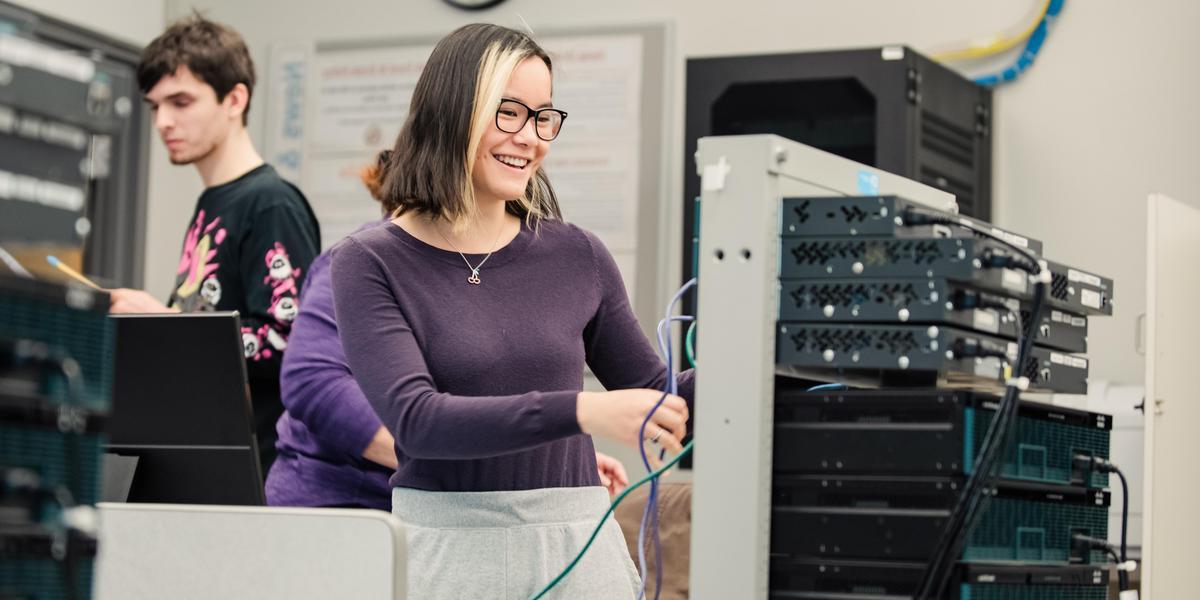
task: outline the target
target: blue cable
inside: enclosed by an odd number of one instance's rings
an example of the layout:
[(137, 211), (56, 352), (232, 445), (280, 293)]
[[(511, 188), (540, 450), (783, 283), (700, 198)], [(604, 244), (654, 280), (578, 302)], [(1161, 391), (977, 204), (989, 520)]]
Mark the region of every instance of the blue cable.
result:
[(846, 385), (837, 383), (831, 383), (827, 384), (823, 384), (814, 386), (807, 389), (808, 392), (827, 390), (843, 390), (849, 388)]
[(1032, 65), (1042, 47), (1047, 35), (1049, 26), (1062, 10), (1065, 0), (1052, 0), (1044, 16), (1030, 36), (1017, 59), (1012, 65), (1000, 72), (995, 74), (979, 77), (974, 80), (976, 84), (984, 86), (992, 86), (1013, 81)]

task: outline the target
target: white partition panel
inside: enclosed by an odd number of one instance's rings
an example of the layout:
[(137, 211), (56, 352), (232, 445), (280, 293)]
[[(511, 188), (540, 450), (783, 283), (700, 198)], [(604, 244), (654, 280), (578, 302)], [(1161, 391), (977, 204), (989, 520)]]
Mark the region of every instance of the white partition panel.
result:
[(1200, 339), (1200, 263), (1200, 210), (1162, 195), (1151, 195), (1148, 204), (1148, 255), (1147, 278), (1146, 356), (1145, 497), (1142, 588), (1143, 598), (1175, 599), (1196, 597), (1195, 559), (1200, 538), (1200, 516), (1196, 515), (1200, 490), (1200, 436), (1196, 433), (1200, 417), (1200, 404), (1197, 400), (1197, 343)]
[(338, 598), (401, 600), (405, 598), (407, 553), (402, 524), (390, 514), (375, 510), (132, 504), (100, 504), (100, 530), (95, 597), (104, 600), (178, 599), (271, 600), (312, 600)]

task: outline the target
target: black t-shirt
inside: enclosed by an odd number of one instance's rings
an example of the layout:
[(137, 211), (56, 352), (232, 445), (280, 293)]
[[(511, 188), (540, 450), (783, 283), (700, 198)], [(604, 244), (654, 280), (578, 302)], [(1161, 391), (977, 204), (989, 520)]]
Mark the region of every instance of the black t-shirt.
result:
[(283, 410), (279, 400), (279, 370), (291, 325), (299, 309), (298, 299), (303, 276), (320, 249), (319, 226), (307, 200), (297, 188), (280, 177), (271, 166), (264, 164), (229, 182), (206, 189), (199, 198), (185, 237), (175, 287), (167, 304), (186, 312), (213, 310), (236, 310), (241, 314), (243, 350), (246, 357), (261, 451), (273, 456), (274, 423)]

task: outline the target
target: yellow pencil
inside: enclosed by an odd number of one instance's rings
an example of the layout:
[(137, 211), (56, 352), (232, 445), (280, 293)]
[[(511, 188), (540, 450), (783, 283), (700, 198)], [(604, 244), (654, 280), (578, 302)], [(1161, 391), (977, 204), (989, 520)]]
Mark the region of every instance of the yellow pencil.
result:
[(86, 277), (65, 264), (55, 256), (51, 255), (47, 255), (47, 261), (53, 266), (75, 280), (96, 290), (102, 290), (103, 288)]

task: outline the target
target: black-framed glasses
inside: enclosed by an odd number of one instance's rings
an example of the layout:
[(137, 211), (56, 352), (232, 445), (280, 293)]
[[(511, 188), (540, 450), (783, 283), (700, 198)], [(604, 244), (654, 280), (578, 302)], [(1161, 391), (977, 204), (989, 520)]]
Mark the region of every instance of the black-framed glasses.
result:
[(537, 137), (545, 141), (552, 141), (557, 137), (567, 116), (565, 111), (552, 108), (533, 109), (521, 102), (513, 99), (503, 98), (496, 111), (496, 127), (506, 133), (517, 133), (523, 128), (528, 120), (532, 117), (535, 123), (535, 130)]

